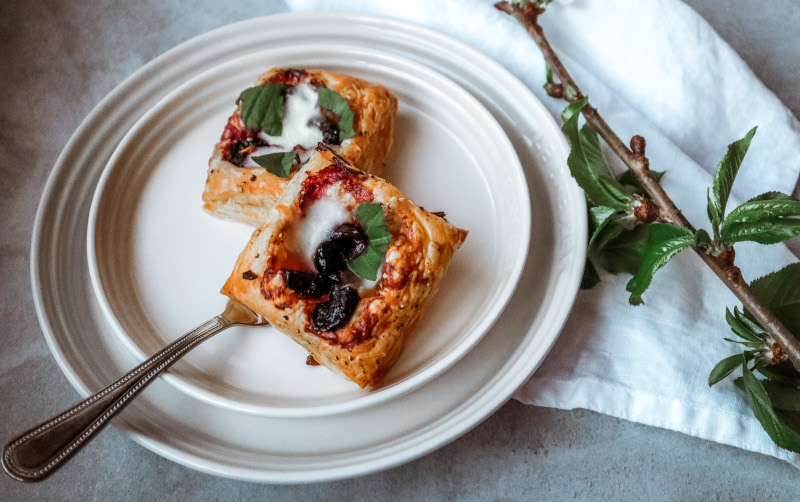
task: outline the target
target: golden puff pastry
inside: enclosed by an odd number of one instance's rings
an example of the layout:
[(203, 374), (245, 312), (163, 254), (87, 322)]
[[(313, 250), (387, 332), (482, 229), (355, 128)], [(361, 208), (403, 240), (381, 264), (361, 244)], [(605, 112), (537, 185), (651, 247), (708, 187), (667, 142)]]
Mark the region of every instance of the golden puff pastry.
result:
[[(390, 370), (437, 288), (453, 255), (466, 238), (468, 232), (455, 227), (442, 216), (428, 212), (405, 197), (397, 188), (380, 178), (357, 170), (327, 147), (321, 144), (308, 162), (292, 179), (262, 225), (253, 234), (221, 292), (237, 299), (266, 318), (273, 326), (308, 350), (317, 362), (357, 383), (360, 387), (373, 386)], [(374, 280), (362, 279), (346, 269), (331, 276), (329, 264), (336, 260), (329, 257), (321, 258), (327, 245), (350, 241), (337, 239), (363, 231), (356, 217), (364, 204), (383, 211), (387, 239)]]
[[(258, 226), (289, 182), (289, 178), (281, 178), (252, 161), (257, 154), (291, 151), (298, 154), (289, 176), (298, 170), (319, 142), (325, 142), (338, 154), (345, 157), (357, 168), (368, 173), (379, 174), (391, 146), (394, 120), (397, 110), (397, 98), (385, 87), (346, 75), (319, 70), (274, 68), (259, 77), (255, 86), (278, 83), (285, 86), (285, 115), (283, 119), (283, 130), (280, 136), (270, 137), (261, 129), (247, 130), (242, 119), (242, 102), (229, 118), (220, 140), (216, 145), (210, 161), (203, 199), (205, 209), (216, 215)], [(322, 88), (330, 89), (345, 99), (353, 114), (353, 129), (355, 136), (341, 141), (338, 137), (338, 117), (317, 105), (317, 92)]]

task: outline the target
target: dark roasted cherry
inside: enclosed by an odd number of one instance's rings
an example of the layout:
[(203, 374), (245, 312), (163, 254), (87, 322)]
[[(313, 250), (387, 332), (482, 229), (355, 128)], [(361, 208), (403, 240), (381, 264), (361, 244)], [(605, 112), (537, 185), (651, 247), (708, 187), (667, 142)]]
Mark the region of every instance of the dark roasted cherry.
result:
[(291, 289), (300, 295), (314, 298), (318, 298), (330, 292), (333, 283), (330, 279), (320, 274), (300, 271), (295, 271), (289, 270), (283, 272), (287, 287)]
[(323, 135), (323, 142), (330, 145), (340, 145), (339, 134), (339, 129), (337, 124), (327, 118), (322, 120), (315, 123), (320, 129)]
[(361, 227), (351, 223), (345, 223), (340, 225), (332, 232), (330, 240), (338, 243), (342, 250), (342, 254), (345, 261), (350, 261), (364, 252), (368, 244), (368, 237)]
[(242, 167), (247, 156), (250, 153), (257, 147), (262, 146), (266, 146), (269, 144), (259, 137), (249, 137), (243, 140), (234, 141), (229, 148), (227, 157), (229, 162), (239, 167)]
[(329, 240), (320, 244), (315, 253), (314, 258), (315, 266), (318, 272), (334, 281), (338, 281), (340, 272), (346, 267), (345, 259), (343, 256), (342, 249), (338, 241)]
[(354, 313), (360, 299), (357, 290), (349, 286), (335, 286), (331, 291), (330, 295), (327, 301), (316, 305), (312, 314), (312, 322), (315, 329), (321, 332), (329, 332), (340, 328), (347, 324)]

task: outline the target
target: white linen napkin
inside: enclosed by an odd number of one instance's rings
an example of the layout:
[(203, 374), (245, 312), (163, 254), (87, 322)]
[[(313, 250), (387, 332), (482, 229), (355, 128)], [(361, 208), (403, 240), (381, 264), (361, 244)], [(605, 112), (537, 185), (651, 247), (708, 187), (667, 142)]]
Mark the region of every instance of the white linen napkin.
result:
[[(698, 14), (678, 0), (579, 0), (569, 3), (553, 3), (541, 20), (548, 37), (583, 91), (623, 139), (642, 133), (646, 139), (652, 169), (667, 170), (664, 186), (694, 225), (709, 228), (705, 211), (706, 189), (727, 146), (757, 124), (759, 128), (734, 187), (729, 207), (762, 192), (776, 190), (791, 194), (800, 172), (800, 124), (777, 98), (757, 79), (739, 57)], [(800, 467), (800, 457), (775, 446), (748, 409), (745, 396), (728, 379), (709, 389), (706, 378), (717, 361), (741, 350), (722, 339), (730, 334), (724, 318), (725, 309), (740, 303), (691, 251), (686, 251), (657, 274), (640, 307), (629, 307), (625, 287), (628, 277), (604, 274), (602, 283), (592, 290), (580, 292), (565, 328), (544, 363), (514, 397), (524, 403), (565, 409), (584, 408), (638, 422), (661, 427), (782, 458)], [(286, 0), (292, 10), (355, 10), (403, 19), (442, 31), (481, 50), (523, 80), (557, 118), (566, 103), (547, 97), (542, 88), (545, 68), (540, 52), (516, 20), (494, 9), (492, 0), (407, 0), (400, 2), (365, 0)], [(737, 263), (748, 281), (797, 261), (784, 245), (765, 246), (737, 244)]]

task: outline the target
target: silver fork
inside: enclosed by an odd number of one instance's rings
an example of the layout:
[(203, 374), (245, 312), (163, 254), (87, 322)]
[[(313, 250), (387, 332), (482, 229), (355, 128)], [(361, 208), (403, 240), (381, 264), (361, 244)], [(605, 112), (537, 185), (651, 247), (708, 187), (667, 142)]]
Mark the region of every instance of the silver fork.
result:
[(172, 343), (109, 386), (81, 402), (13, 439), (4, 447), (2, 459), (3, 468), (13, 478), (23, 481), (40, 481), (52, 474), (92, 439), (108, 422), (161, 373), (193, 348), (214, 335), (233, 325), (243, 325), (260, 326), (269, 324), (264, 318), (236, 300), (230, 298), (223, 313), (203, 323)]

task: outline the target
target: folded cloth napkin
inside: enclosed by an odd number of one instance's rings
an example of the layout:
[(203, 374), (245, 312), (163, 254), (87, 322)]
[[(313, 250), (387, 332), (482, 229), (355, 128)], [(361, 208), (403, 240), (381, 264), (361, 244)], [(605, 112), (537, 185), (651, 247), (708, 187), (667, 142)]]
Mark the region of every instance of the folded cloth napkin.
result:
[[(647, 153), (654, 169), (667, 171), (664, 186), (694, 225), (709, 228), (705, 211), (706, 189), (727, 146), (755, 125), (760, 126), (735, 184), (729, 207), (762, 192), (777, 190), (791, 194), (800, 173), (800, 124), (777, 98), (757, 79), (739, 57), (698, 14), (678, 0), (581, 0), (551, 4), (541, 21), (547, 35), (580, 87), (623, 139), (639, 133), (647, 138)], [(730, 334), (724, 319), (725, 308), (739, 305), (734, 296), (690, 250), (678, 256), (657, 274), (642, 307), (629, 307), (625, 287), (628, 277), (605, 275), (599, 287), (580, 292), (566, 326), (546, 360), (514, 397), (524, 403), (566, 409), (583, 408), (775, 456), (800, 467), (800, 457), (774, 445), (750, 411), (744, 395), (728, 380), (709, 389), (706, 378), (717, 361), (741, 349), (722, 339)], [(490, 0), (407, 0), (403, 2), (376, 2), (369, 0), (287, 0), (293, 10), (353, 10), (395, 17), (434, 28), (472, 45), (500, 63), (527, 84), (557, 118), (565, 104), (546, 96), (542, 89), (544, 64), (537, 48), (516, 20), (494, 9)], [(798, 260), (784, 245), (763, 246), (744, 244), (737, 246), (737, 263), (748, 281)]]

